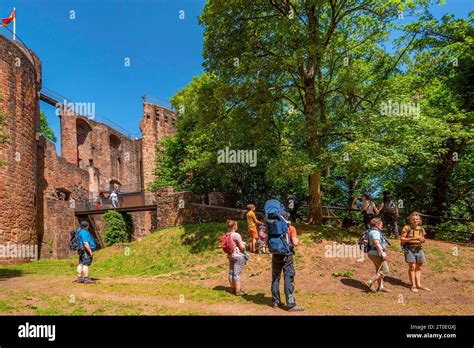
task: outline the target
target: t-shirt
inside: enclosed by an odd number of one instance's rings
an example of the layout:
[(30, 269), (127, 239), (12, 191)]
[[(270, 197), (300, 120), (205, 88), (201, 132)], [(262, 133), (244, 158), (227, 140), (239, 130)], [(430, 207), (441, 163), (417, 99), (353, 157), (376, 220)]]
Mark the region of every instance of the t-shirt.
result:
[(248, 229), (255, 229), (256, 227), (256, 223), (257, 219), (255, 214), (254, 211), (250, 210), (247, 214), (247, 223)]
[[(406, 234), (405, 238), (416, 238), (423, 237), (427, 234), (426, 233), (422, 227), (420, 226), (415, 227), (417, 228), (412, 228), (408, 225), (405, 225), (402, 230), (402, 236), (405, 232)], [(405, 244), (411, 244), (413, 245), (418, 244), (421, 242), (414, 241), (412, 243), (408, 242)]]
[(238, 246), (239, 241), (241, 244), (242, 242), (242, 238), (240, 234), (236, 232), (231, 232), (231, 239), (234, 246), (234, 248), (233, 252), (231, 256), (234, 257), (238, 257), (242, 255), (243, 254), (240, 250)]
[(377, 240), (380, 242), (383, 251), (387, 250), (386, 249), (386, 245), (385, 238), (382, 238), (382, 235), (380, 231), (376, 229), (372, 229), (368, 234), (368, 238), (369, 244), (371, 247), (368, 253), (373, 255), (382, 256), (378, 251), (375, 245), (374, 241)]
[(374, 204), (373, 202), (368, 200), (369, 201), (366, 201), (364, 205), (363, 206), (363, 207), (367, 207), (366, 212), (367, 214), (372, 215), (374, 214), (374, 208), (373, 210)]
[(80, 229), (78, 233), (78, 237), (80, 245), (83, 246), (85, 242), (89, 243), (90, 248), (95, 251), (96, 247), (95, 241), (92, 237), (89, 231), (84, 229)]

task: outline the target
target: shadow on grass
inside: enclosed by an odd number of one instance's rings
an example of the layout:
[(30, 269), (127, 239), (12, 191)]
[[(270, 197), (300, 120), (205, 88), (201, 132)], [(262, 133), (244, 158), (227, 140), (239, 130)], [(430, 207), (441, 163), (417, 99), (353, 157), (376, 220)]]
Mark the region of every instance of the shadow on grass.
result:
[(251, 294), (246, 294), (242, 296), (244, 299), (250, 302), (261, 305), (265, 305), (271, 307), (273, 303), (272, 298), (270, 297), (264, 296), (266, 295), (262, 293), (258, 293), (253, 295)]
[(222, 234), (226, 231), (224, 223), (208, 223), (204, 224), (183, 225), (184, 232), (181, 238), (183, 244), (191, 246), (190, 252), (194, 254), (202, 252), (207, 250), (218, 249), (219, 247), (219, 239)]
[(229, 292), (227, 293), (233, 294), (232, 289), (232, 288), (224, 286), (216, 286), (212, 289), (214, 290), (221, 291)]
[(411, 285), (405, 282), (400, 279), (394, 278), (389, 276), (385, 276), (387, 277), (384, 277), (384, 282), (386, 282), (394, 286), (399, 286), (407, 288), (411, 288)]
[(350, 286), (361, 290), (365, 292), (370, 292), (370, 291), (367, 285), (363, 282), (355, 279), (347, 278), (343, 278), (340, 280), (343, 285)]
[[(271, 297), (264, 296), (266, 295), (262, 293), (258, 293), (256, 294), (247, 294), (240, 296), (243, 298), (247, 301), (252, 302), (256, 304), (262, 305), (266, 305), (271, 307), (273, 303)], [(215, 290), (220, 291), (224, 291), (228, 293), (233, 294), (232, 290), (230, 287), (222, 286), (216, 286), (212, 289)]]
[(19, 277), (25, 274), (24, 273), (24, 272), (20, 270), (10, 269), (0, 269), (0, 281), (5, 280), (10, 278)]

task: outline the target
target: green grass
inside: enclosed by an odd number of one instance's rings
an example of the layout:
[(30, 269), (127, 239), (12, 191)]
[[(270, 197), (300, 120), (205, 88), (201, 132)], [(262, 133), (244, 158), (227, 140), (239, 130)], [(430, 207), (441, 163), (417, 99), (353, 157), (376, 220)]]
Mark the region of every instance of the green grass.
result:
[[(128, 275), (147, 276), (157, 275), (184, 270), (197, 265), (205, 265), (222, 259), (222, 252), (219, 248), (219, 237), (224, 231), (223, 224), (215, 223), (196, 225), (188, 225), (168, 228), (157, 231), (146, 237), (142, 241), (119, 245), (115, 245), (111, 247), (96, 251), (94, 255), (94, 264), (90, 267), (95, 277), (108, 277)], [(6, 266), (0, 270), (0, 277), (14, 276), (14, 272), (21, 274), (50, 275), (70, 275), (74, 272), (77, 265), (77, 256), (64, 260), (42, 260), (25, 264), (10, 266)]]
[(424, 249), (428, 264), (433, 271), (442, 272), (461, 266), (464, 262), (464, 258), (459, 255), (454, 255), (448, 251), (441, 249), (437, 247), (426, 247)]

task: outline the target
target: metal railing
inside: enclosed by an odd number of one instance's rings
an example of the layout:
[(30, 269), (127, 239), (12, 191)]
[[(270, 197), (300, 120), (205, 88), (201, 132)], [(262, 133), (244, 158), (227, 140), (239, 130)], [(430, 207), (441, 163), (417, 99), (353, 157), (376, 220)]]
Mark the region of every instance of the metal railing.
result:
[(154, 193), (136, 192), (137, 193), (118, 194), (118, 202), (117, 207), (113, 207), (112, 201), (107, 198), (103, 198), (101, 203), (99, 204), (95, 198), (95, 200), (91, 200), (76, 202), (74, 207), (75, 211), (105, 210), (117, 208), (129, 208), (145, 206), (152, 205), (156, 205), (156, 197)]

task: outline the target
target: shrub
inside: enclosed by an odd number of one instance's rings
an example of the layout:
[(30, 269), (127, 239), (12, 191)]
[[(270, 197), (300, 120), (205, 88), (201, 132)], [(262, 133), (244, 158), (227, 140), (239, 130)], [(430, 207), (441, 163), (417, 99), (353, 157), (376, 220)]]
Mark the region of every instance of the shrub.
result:
[(117, 243), (122, 243), (130, 241), (133, 228), (133, 224), (131, 220), (131, 216), (124, 215), (118, 212), (113, 210), (109, 210), (104, 214), (105, 226), (105, 245), (110, 246)]
[(466, 243), (471, 241), (471, 236), (469, 233), (465, 233), (449, 232), (451, 231), (474, 232), (474, 223), (470, 222), (456, 222), (451, 221), (445, 222), (440, 224), (436, 226), (439, 230), (435, 232), (435, 238), (441, 240), (452, 242), (462, 242)]

